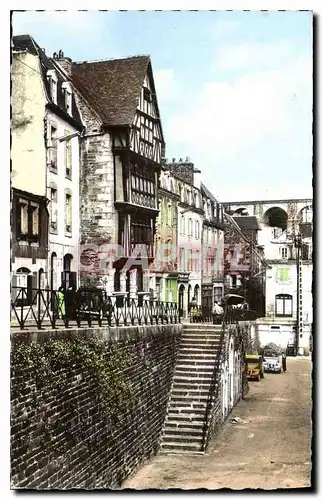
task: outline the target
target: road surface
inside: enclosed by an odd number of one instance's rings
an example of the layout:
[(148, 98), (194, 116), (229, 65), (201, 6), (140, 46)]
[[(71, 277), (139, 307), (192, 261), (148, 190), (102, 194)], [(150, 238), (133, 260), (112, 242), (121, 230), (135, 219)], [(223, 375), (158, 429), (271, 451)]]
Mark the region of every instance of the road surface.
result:
[[(145, 465), (132, 477), (123, 484), (123, 488), (142, 489), (215, 489), (228, 488), (236, 490), (248, 488), (257, 489), (298, 488), (309, 487), (311, 479), (311, 413), (312, 409), (311, 392), (311, 362), (309, 358), (287, 358), (287, 372), (283, 374), (265, 374), (265, 378), (258, 382), (250, 382), (250, 390), (248, 396), (235, 407), (228, 419), (212, 442), (206, 455), (195, 456), (191, 455), (159, 455)], [(236, 415), (245, 422), (233, 425), (229, 420)]]

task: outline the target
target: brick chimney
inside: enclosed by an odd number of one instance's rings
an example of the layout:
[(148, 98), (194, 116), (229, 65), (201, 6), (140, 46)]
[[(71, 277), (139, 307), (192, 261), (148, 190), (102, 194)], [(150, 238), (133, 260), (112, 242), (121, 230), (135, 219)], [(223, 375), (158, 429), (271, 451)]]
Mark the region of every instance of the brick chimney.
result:
[(72, 59), (64, 56), (64, 52), (61, 50), (58, 51), (60, 52), (54, 52), (53, 57), (53, 58), (55, 61), (62, 69), (68, 76), (71, 76)]

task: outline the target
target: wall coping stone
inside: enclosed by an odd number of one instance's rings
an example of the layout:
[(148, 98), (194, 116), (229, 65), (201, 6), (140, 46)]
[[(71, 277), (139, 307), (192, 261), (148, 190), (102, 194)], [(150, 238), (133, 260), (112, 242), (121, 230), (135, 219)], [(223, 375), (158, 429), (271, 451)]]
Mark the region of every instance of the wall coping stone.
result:
[(95, 338), (107, 342), (117, 342), (130, 340), (147, 339), (154, 337), (169, 335), (181, 335), (183, 328), (183, 324), (166, 324), (162, 325), (141, 325), (131, 326), (109, 327), (103, 327), (71, 328), (35, 330), (11, 331), (11, 341), (13, 344), (18, 341), (33, 342), (37, 342), (41, 343), (50, 340), (57, 340), (80, 337), (85, 338)]

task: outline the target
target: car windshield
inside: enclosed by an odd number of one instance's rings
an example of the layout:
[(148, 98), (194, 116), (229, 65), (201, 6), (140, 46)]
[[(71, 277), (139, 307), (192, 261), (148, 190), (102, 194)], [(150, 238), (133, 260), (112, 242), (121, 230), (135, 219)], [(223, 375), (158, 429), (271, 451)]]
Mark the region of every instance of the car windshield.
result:
[(256, 358), (246, 357), (246, 361), (250, 364), (258, 364), (259, 362), (259, 358)]
[(265, 352), (264, 355), (265, 358), (274, 358), (278, 357), (278, 354), (275, 352)]

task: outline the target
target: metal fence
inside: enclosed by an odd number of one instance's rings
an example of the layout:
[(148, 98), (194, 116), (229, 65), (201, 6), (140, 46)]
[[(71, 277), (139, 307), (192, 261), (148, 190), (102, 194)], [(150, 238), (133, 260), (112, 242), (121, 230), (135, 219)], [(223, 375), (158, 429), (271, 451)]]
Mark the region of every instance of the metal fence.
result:
[(223, 314), (213, 314), (210, 308), (206, 309), (200, 306), (194, 306), (190, 311), (189, 317), (191, 323), (205, 323), (222, 324), (223, 322), (226, 324), (233, 324), (240, 321), (249, 321), (257, 319), (260, 315), (257, 311), (251, 310), (241, 309), (237, 309), (231, 306), (228, 306)]
[(132, 298), (125, 296), (108, 296), (104, 290), (91, 290), (81, 289), (76, 291), (68, 290), (64, 292), (46, 289), (28, 289), (24, 287), (12, 287), (11, 296), (11, 326), (22, 329), (30, 327), (40, 329), (46, 327), (53, 328), (75, 326), (92, 326), (93, 323), (99, 326), (123, 326), (157, 324), (180, 323), (180, 319), (176, 303), (156, 301), (139, 296)]

